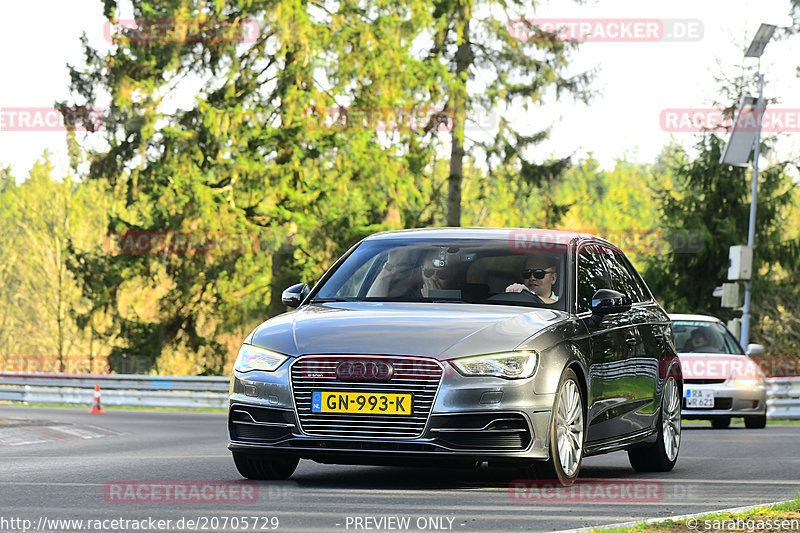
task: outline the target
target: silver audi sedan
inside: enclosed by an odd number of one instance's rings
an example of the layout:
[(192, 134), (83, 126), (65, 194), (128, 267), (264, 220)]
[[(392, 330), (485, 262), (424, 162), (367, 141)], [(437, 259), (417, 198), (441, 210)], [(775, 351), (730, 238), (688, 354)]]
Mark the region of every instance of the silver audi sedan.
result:
[(682, 403), (682, 418), (688, 419), (710, 420), (713, 428), (729, 427), (732, 417), (743, 417), (747, 428), (764, 428), (766, 424), (766, 383), (764, 374), (749, 356), (764, 354), (764, 346), (750, 343), (745, 351), (723, 323), (715, 317), (706, 315), (670, 314), (673, 324), (676, 347), (683, 367), (685, 388)]
[(683, 387), (680, 363), (675, 352), (670, 321), (624, 254), (614, 245), (593, 235), (533, 229), (445, 228), (378, 233), (360, 241), (338, 260), (312, 289), (301, 283), (284, 291), (283, 302), (294, 310), (261, 323), (244, 341), (233, 368), (229, 405), (229, 448), (240, 474), (250, 479), (279, 479), (291, 476), (300, 459), (343, 464), (499, 465), (517, 467), (521, 473), (570, 484), (576, 479), (584, 456), (626, 450), (636, 471), (668, 471), (676, 464), (680, 443), (680, 403)]

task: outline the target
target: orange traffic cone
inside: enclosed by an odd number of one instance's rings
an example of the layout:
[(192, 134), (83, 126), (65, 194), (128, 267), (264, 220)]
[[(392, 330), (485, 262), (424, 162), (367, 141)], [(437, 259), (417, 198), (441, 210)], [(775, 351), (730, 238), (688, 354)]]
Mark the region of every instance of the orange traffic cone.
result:
[(95, 393), (93, 401), (92, 409), (90, 410), (90, 414), (103, 414), (106, 412), (101, 408), (100, 395), (100, 388), (99, 384), (96, 384), (95, 389)]

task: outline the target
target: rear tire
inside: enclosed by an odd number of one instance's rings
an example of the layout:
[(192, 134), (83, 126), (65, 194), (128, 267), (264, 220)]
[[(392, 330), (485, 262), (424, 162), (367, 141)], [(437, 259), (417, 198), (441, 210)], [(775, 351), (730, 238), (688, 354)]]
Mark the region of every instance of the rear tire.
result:
[(672, 470), (676, 463), (679, 451), (681, 436), (681, 406), (679, 390), (677, 383), (673, 377), (669, 377), (665, 382), (658, 422), (659, 429), (657, 440), (653, 445), (628, 450), (629, 462), (636, 472), (664, 472)]
[(720, 418), (716, 418), (711, 420), (711, 424), (712, 428), (719, 429), (726, 428), (730, 426), (731, 422), (731, 417), (722, 417)]
[(549, 444), (550, 452), (550, 459), (546, 462), (538, 463), (535, 467), (539, 479), (556, 480), (565, 486), (572, 485), (578, 476), (583, 455), (583, 447), (585, 430), (584, 415), (584, 401), (577, 376), (572, 369), (567, 369), (562, 376), (556, 396), (551, 417)]
[(289, 478), (294, 472), (299, 462), (299, 458), (270, 456), (266, 455), (253, 455), (236, 452), (232, 452), (235, 465), (240, 474), (247, 479), (258, 480), (284, 480)]
[(746, 428), (753, 429), (761, 429), (765, 428), (767, 420), (766, 414), (762, 415), (752, 416), (746, 416), (744, 419)]

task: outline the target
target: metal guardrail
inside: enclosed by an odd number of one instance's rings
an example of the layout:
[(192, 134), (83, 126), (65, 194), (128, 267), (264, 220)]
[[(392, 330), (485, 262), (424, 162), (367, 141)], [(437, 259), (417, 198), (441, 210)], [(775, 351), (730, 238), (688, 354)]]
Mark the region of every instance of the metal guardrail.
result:
[[(0, 372), (0, 400), (34, 404), (65, 404), (90, 406), (93, 398), (95, 385), (101, 385), (101, 403), (106, 406), (125, 406), (181, 408), (226, 408), (229, 388), (229, 377), (158, 376), (117, 374), (109, 375)], [(800, 377), (787, 378), (767, 378), (767, 416), (771, 419), (800, 419)], [(609, 374), (619, 373), (619, 369), (613, 369)]]
[(785, 377), (781, 378), (768, 378), (767, 403), (767, 417), (770, 419), (800, 419), (800, 377)]
[(106, 406), (160, 407), (175, 408), (226, 408), (230, 378), (224, 377), (161, 376), (115, 374), (110, 375), (0, 372), (0, 400), (34, 404), (49, 404), (92, 405), (95, 385), (101, 386), (101, 405)]

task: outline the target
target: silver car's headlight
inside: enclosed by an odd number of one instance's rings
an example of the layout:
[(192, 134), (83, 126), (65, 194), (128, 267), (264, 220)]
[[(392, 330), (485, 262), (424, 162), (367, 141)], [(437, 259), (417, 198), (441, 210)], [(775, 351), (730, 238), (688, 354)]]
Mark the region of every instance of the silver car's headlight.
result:
[(279, 353), (255, 346), (247, 344), (243, 344), (240, 349), (233, 369), (239, 372), (246, 372), (254, 370), (270, 371), (274, 371), (283, 364), (289, 357)]
[(452, 360), (451, 362), (460, 373), (466, 376), (494, 376), (513, 379), (518, 378), (529, 378), (535, 373), (538, 361), (538, 353), (532, 350), (527, 351), (519, 351), (468, 357)]

